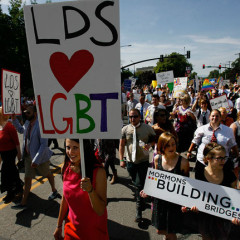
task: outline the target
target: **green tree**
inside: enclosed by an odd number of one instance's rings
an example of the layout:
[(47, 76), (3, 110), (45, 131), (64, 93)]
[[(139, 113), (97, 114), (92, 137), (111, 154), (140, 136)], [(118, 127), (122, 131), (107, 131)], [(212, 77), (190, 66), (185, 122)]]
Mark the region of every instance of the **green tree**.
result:
[(122, 85), (124, 80), (129, 78), (129, 77), (133, 76), (133, 73), (128, 69), (122, 69), (121, 74), (121, 83)]
[(1, 48), (0, 59), (0, 68), (4, 68), (10, 70), (21, 73), (21, 89), (23, 93), (27, 88), (32, 88), (32, 84), (30, 66), (28, 54), (27, 44), (25, 30), (23, 11), (22, 4), (22, 0), (10, 0), (10, 5), (8, 9), (8, 14), (2, 12), (2, 9), (0, 12), (0, 44)]
[(208, 76), (209, 79), (214, 78), (218, 78), (220, 74), (219, 75), (219, 70), (218, 70), (214, 69), (216, 70), (211, 71)]
[(197, 73), (195, 72), (193, 72), (191, 73), (189, 78), (191, 79), (195, 79), (195, 76), (197, 76)]
[(154, 68), (155, 72), (156, 73), (173, 70), (174, 74), (174, 77), (184, 77), (186, 72), (186, 67), (191, 67), (192, 69), (192, 64), (189, 63), (185, 56), (175, 52), (174, 52), (169, 55), (166, 55), (163, 62), (158, 61), (157, 64), (158, 65)]
[(136, 72), (136, 77), (137, 75), (138, 79), (136, 82), (136, 85), (139, 86), (150, 85), (152, 82), (152, 80), (156, 80), (156, 76), (154, 72), (150, 71), (146, 71), (144, 72)]

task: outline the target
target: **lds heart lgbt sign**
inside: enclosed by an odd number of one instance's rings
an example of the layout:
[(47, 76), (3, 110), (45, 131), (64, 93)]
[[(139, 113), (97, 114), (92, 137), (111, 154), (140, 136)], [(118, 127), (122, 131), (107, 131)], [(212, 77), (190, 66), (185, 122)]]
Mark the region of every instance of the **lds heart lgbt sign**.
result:
[(121, 93), (120, 60), (119, 21), (119, 1), (100, 0), (79, 0), (81, 1), (63, 2), (51, 4), (28, 5), (24, 7), (24, 15), (32, 74), (33, 83), (39, 122), (42, 137), (49, 138), (62, 138), (97, 139), (95, 138), (107, 139), (120, 138), (122, 122), (121, 121)]

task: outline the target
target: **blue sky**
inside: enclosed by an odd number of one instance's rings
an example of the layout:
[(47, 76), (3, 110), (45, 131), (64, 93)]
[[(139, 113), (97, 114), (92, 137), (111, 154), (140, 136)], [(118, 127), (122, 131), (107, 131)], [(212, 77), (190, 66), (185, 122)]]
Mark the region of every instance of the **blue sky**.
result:
[[(132, 47), (121, 47), (121, 66), (146, 59), (158, 57), (162, 54), (168, 54), (175, 52), (182, 54), (188, 50), (191, 50), (191, 57), (188, 61), (193, 64), (193, 71), (197, 72), (199, 76), (207, 76), (212, 69), (202, 69), (202, 64), (215, 66), (228, 64), (233, 61), (239, 56), (235, 53), (240, 53), (240, 37), (239, 18), (240, 0), (120, 0), (120, 46), (132, 44)], [(140, 64), (136, 64), (136, 68), (144, 66), (155, 66), (157, 61), (152, 61)], [(3, 9), (7, 9), (3, 6), (9, 2), (6, 0), (1, 0)], [(44, 3), (45, 1), (39, 0), (38, 3)], [(129, 68), (133, 71), (133, 66)], [(55, 3), (60, 1), (51, 1)]]

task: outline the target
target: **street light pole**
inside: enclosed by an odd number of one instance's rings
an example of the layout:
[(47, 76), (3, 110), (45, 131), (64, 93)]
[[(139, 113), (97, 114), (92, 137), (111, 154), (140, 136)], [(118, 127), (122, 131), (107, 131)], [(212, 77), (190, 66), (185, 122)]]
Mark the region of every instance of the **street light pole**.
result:
[(124, 47), (131, 47), (133, 45), (124, 45), (120, 46), (121, 48)]

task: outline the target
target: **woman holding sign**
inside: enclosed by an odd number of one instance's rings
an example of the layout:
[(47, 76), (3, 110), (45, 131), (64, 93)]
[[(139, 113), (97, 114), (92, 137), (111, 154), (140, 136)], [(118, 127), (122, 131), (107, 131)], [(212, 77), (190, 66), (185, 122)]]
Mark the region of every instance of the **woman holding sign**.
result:
[[(176, 151), (177, 145), (177, 141), (175, 136), (168, 132), (164, 132), (166, 133), (162, 133), (158, 140), (157, 148), (158, 152), (154, 159), (155, 167), (156, 169), (184, 176), (189, 176), (189, 163), (186, 159), (181, 157)], [(182, 232), (182, 219), (181, 206), (164, 200), (154, 198), (153, 202), (152, 221), (153, 226), (155, 226), (158, 234), (162, 234), (166, 236), (167, 239), (176, 240), (177, 238), (175, 233)], [(143, 197), (148, 197), (142, 190), (141, 195)]]
[[(66, 139), (66, 152), (64, 165), (62, 170), (63, 180), (63, 196), (60, 208), (57, 227), (54, 233), (55, 240), (61, 239), (68, 240), (105, 240), (109, 239), (107, 229), (107, 214), (106, 207), (107, 199), (106, 195), (107, 183), (105, 170), (98, 162), (94, 154), (93, 147), (89, 140), (84, 140), (84, 156), (86, 160), (86, 177), (82, 179), (81, 172), (81, 164), (79, 139)], [(62, 236), (62, 232), (63, 220), (65, 220), (64, 233), (64, 239)]]
[[(228, 169), (224, 167), (227, 158), (226, 155), (226, 151), (224, 147), (214, 142), (213, 142), (206, 145), (203, 152), (204, 158), (204, 162), (206, 166), (199, 175), (198, 179), (203, 181), (228, 187), (232, 188), (236, 188), (237, 181), (235, 176), (233, 172)], [(235, 238), (229, 238), (230, 234), (231, 227), (232, 225), (230, 221), (214, 216), (202, 212), (198, 214), (198, 225), (199, 231), (204, 239), (217, 239), (215, 240), (224, 239), (237, 239)], [(185, 212), (187, 211), (187, 207), (182, 207), (182, 211)], [(197, 211), (197, 209), (195, 206), (190, 210)], [(231, 222), (237, 222), (236, 218)]]

